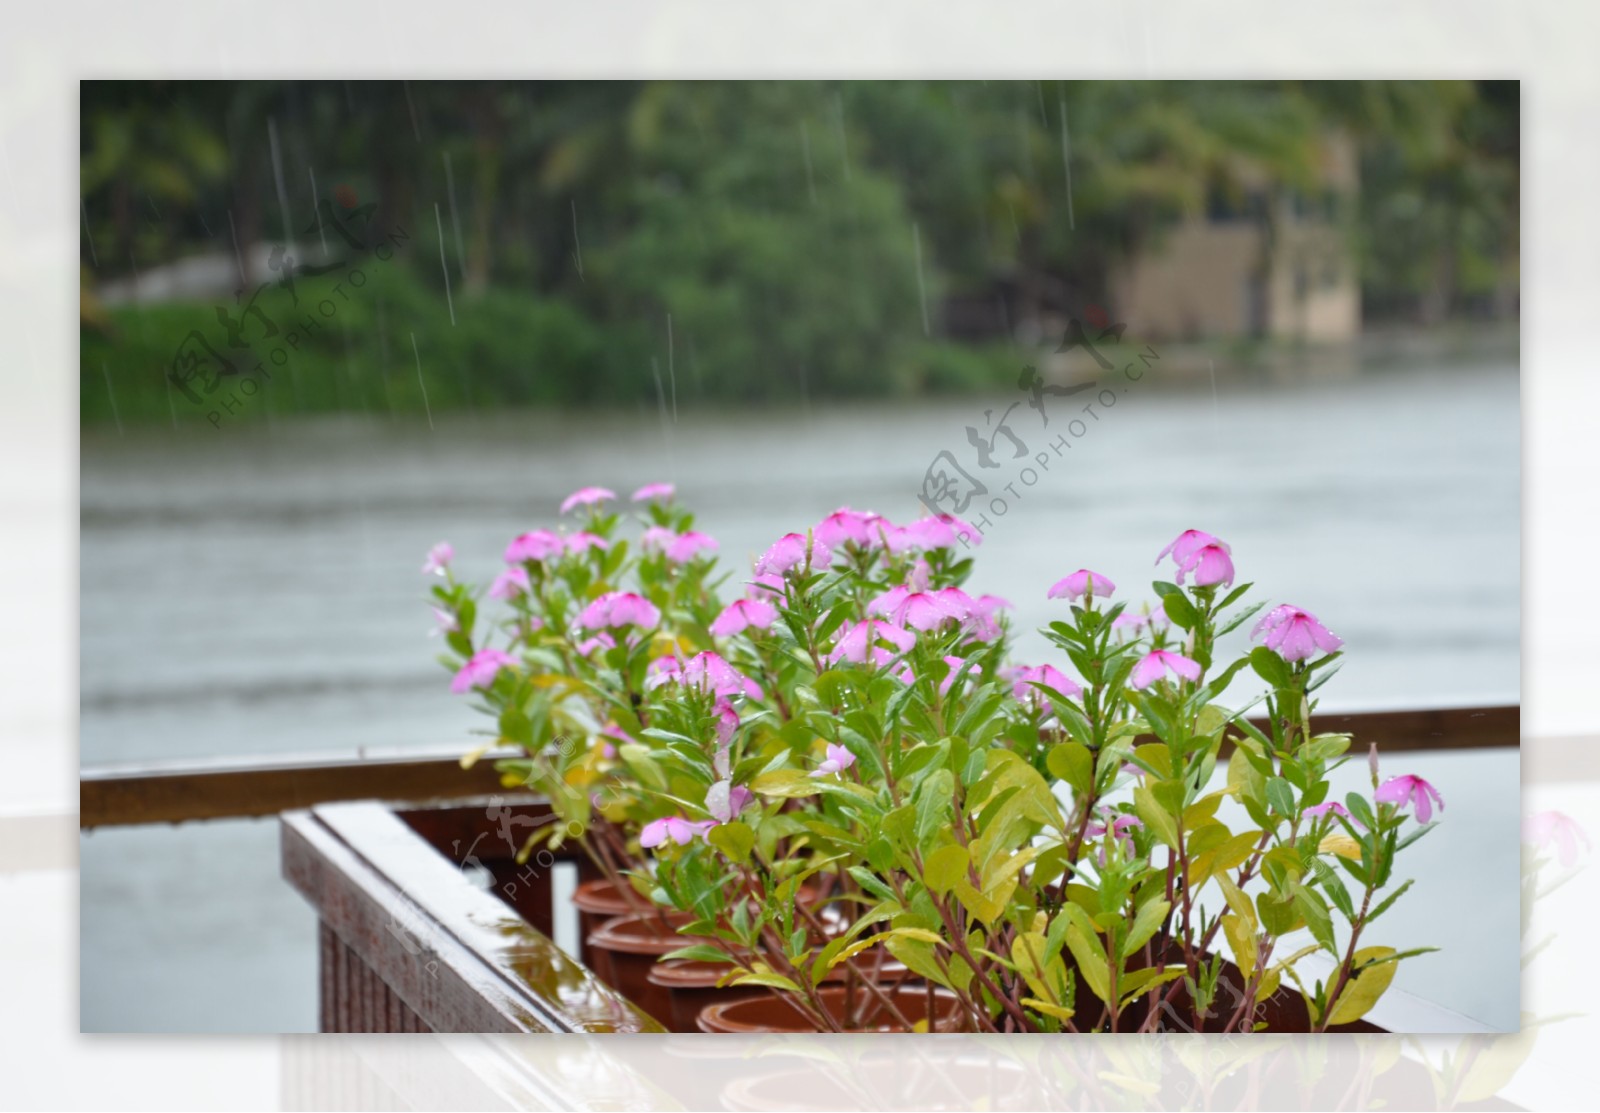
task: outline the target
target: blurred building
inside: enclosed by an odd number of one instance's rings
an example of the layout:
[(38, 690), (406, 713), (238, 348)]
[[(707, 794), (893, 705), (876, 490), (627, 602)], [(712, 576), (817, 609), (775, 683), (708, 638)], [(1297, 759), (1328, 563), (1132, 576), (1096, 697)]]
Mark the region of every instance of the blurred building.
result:
[(1212, 190), (1205, 212), (1186, 219), (1113, 274), (1114, 301), (1119, 319), (1138, 322), (1141, 335), (1179, 339), (1222, 336), (1334, 342), (1353, 339), (1360, 330), (1360, 290), (1356, 257), (1348, 230), (1358, 188), (1357, 151), (1348, 137), (1332, 136), (1325, 142), (1316, 187), (1291, 191), (1241, 169), (1232, 188)]

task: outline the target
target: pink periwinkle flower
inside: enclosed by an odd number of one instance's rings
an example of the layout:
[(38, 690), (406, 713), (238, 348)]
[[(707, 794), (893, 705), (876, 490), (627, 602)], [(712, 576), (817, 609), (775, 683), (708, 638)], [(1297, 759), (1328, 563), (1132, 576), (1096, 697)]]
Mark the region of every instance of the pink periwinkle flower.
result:
[(643, 848), (654, 848), (670, 841), (680, 846), (686, 845), (698, 837), (703, 838), (706, 833), (718, 824), (713, 820), (691, 821), (679, 816), (669, 816), (649, 822), (641, 829), (640, 844)]
[[(669, 530), (648, 529), (641, 544), (647, 547), (657, 547), (674, 563), (686, 563), (702, 553), (715, 552), (719, 547), (719, 543), (709, 535), (693, 530), (680, 534), (673, 533)], [(652, 544), (650, 534), (657, 534)]]
[(459, 631), (458, 617), (454, 612), (436, 607), (430, 607), (435, 619), (435, 629), (428, 632), (430, 637)]
[(1081, 569), (1057, 581), (1049, 590), (1046, 598), (1053, 599), (1062, 598), (1087, 600), (1090, 594), (1102, 597), (1110, 596), (1115, 590), (1115, 584), (1104, 576), (1085, 569)]
[(862, 548), (878, 547), (884, 545), (884, 533), (895, 528), (889, 520), (875, 513), (856, 511), (847, 507), (842, 507), (826, 517), (814, 528), (813, 534), (817, 541), (833, 550), (848, 542)]
[(1128, 682), (1134, 689), (1143, 689), (1160, 680), (1166, 672), (1190, 681), (1199, 681), (1202, 670), (1198, 662), (1179, 653), (1158, 649), (1150, 652), (1136, 664)]
[(608, 740), (603, 743), (602, 752), (604, 757), (608, 759), (615, 759), (618, 753), (615, 743), (636, 744), (638, 740), (613, 722), (608, 722), (600, 728), (599, 734)]
[(600, 630), (628, 626), (647, 628), (656, 626), (660, 620), (660, 612), (652, 603), (637, 594), (626, 592), (611, 592), (598, 597), (579, 616), (579, 625), (588, 630)]
[(1000, 636), (1002, 630), (998, 620), (998, 611), (1014, 607), (1011, 602), (999, 596), (984, 594), (971, 601), (970, 611), (965, 626), (968, 633), (977, 640), (990, 641)]
[(564, 550), (565, 544), (561, 536), (550, 530), (539, 529), (521, 534), (510, 543), (505, 551), (504, 558), (507, 564), (518, 564), (530, 561), (541, 562), (559, 556)]
[(645, 485), (636, 490), (631, 497), (631, 501), (635, 503), (651, 501), (670, 501), (675, 495), (675, 484), (664, 482), (658, 482)]
[(722, 697), (744, 695), (755, 700), (761, 698), (762, 692), (759, 686), (716, 653), (707, 651), (696, 655), (684, 663), (673, 657), (658, 658), (647, 667), (645, 684), (647, 689), (653, 689), (665, 683), (674, 682)]
[(421, 569), (424, 574), (444, 574), (454, 557), (453, 546), (447, 542), (440, 542), (431, 547), (426, 555), (425, 561)]
[(1208, 586), (1216, 584), (1231, 585), (1235, 576), (1230, 547), (1225, 543), (1216, 540), (1193, 549), (1179, 564), (1176, 579), (1180, 585), (1184, 583), (1186, 574), (1192, 574), (1195, 586)]
[(530, 591), (530, 583), (527, 571), (524, 567), (517, 565), (508, 568), (499, 573), (492, 582), (488, 592), (490, 598), (500, 600), (508, 600), (517, 595), (526, 594)]
[(475, 687), (487, 687), (492, 684), (501, 669), (515, 664), (515, 659), (509, 654), (499, 649), (485, 648), (474, 654), (456, 674), (451, 683), (451, 691), (455, 694), (463, 694)]
[(830, 665), (843, 660), (861, 664), (871, 661), (881, 665), (895, 656), (880, 647), (880, 641), (894, 645), (896, 653), (905, 653), (915, 644), (915, 635), (888, 620), (869, 618), (854, 623), (841, 633), (828, 657)]
[(1577, 862), (1581, 854), (1592, 850), (1592, 843), (1584, 829), (1569, 816), (1559, 811), (1549, 810), (1525, 818), (1523, 826), (1523, 840), (1541, 849), (1554, 845), (1558, 848), (1558, 859), (1562, 868), (1572, 868)]
[(611, 543), (597, 533), (591, 533), (587, 530), (580, 530), (567, 539), (567, 553), (585, 553), (592, 549), (611, 549)]
[[(1085, 836), (1097, 838), (1109, 834), (1122, 845), (1125, 854), (1130, 855), (1135, 852), (1130, 828), (1143, 826), (1143, 822), (1135, 816), (1120, 813), (1113, 818), (1103, 812), (1101, 821), (1092, 821), (1085, 827)], [(1103, 847), (1099, 855), (1099, 861), (1103, 866), (1105, 862), (1105, 852)]]
[(785, 584), (781, 574), (771, 573), (767, 573), (754, 577), (747, 582), (747, 595), (753, 598), (759, 598), (763, 596), (769, 596), (781, 598), (785, 595)]
[(910, 549), (930, 550), (939, 549), (954, 549), (958, 542), (966, 547), (982, 544), (982, 534), (978, 529), (959, 517), (945, 512), (914, 521), (893, 533), (890, 538), (890, 550), (897, 553)]
[(560, 513), (565, 514), (577, 507), (582, 506), (596, 505), (617, 499), (616, 493), (604, 487), (584, 487), (572, 493), (560, 504)]
[(719, 823), (729, 823), (754, 801), (754, 795), (746, 786), (734, 785), (725, 779), (713, 784), (707, 791), (704, 804), (706, 811)]
[(1147, 626), (1152, 630), (1172, 624), (1172, 620), (1168, 618), (1166, 604), (1158, 602), (1147, 615), (1132, 611), (1122, 611), (1110, 625), (1113, 630), (1142, 630)]
[(798, 533), (790, 533), (776, 541), (756, 563), (754, 571), (758, 577), (769, 574), (782, 575), (805, 565), (808, 543), (811, 551), (809, 571), (824, 571), (832, 565), (833, 557), (828, 547), (816, 538), (809, 541), (806, 536)]
[(1012, 666), (1000, 672), (1003, 677), (1013, 682), (1013, 698), (1026, 703), (1041, 703), (1046, 696), (1034, 684), (1042, 684), (1070, 698), (1076, 698), (1082, 695), (1082, 687), (1053, 666), (1047, 664), (1036, 666)]
[(1389, 779), (1376, 790), (1374, 797), (1376, 802), (1396, 805), (1401, 808), (1413, 803), (1415, 807), (1415, 817), (1418, 822), (1426, 824), (1431, 820), (1435, 803), (1440, 810), (1444, 810), (1444, 801), (1438, 791), (1426, 779), (1413, 775), (1403, 775)]
[(886, 617), (898, 625), (925, 631), (934, 629), (950, 621), (965, 622), (971, 614), (975, 602), (965, 593), (955, 586), (931, 592), (914, 590), (907, 584), (886, 590), (868, 604), (868, 614)]
[(716, 703), (714, 714), (715, 749), (713, 756), (713, 766), (719, 777), (725, 778), (729, 775), (731, 745), (734, 737), (741, 724), (740, 716), (726, 698), (719, 697)]
[(589, 657), (598, 650), (608, 650), (616, 647), (616, 641), (609, 633), (601, 632), (576, 643), (575, 650), (580, 656)]
[(855, 764), (856, 760), (855, 756), (846, 746), (829, 743), (826, 747), (826, 757), (809, 776), (813, 778), (819, 778), (839, 773)]
[(1159, 564), (1169, 553), (1180, 567), (1188, 560), (1195, 551), (1207, 545), (1218, 543), (1218, 539), (1212, 535), (1201, 530), (1187, 529), (1180, 534), (1159, 553), (1154, 563)]
[[(960, 673), (967, 663), (965, 659), (954, 656), (945, 656), (943, 660), (949, 671), (940, 684), (938, 690), (941, 696), (948, 696), (950, 690)], [(978, 674), (978, 670), (974, 669), (968, 672), (967, 681), (971, 679)]]
[(1319, 649), (1326, 653), (1339, 649), (1344, 643), (1317, 620), (1316, 615), (1284, 603), (1272, 609), (1256, 625), (1252, 631), (1252, 640), (1265, 632), (1264, 645), (1292, 663), (1306, 659)]
[(1304, 816), (1320, 818), (1330, 813), (1349, 819), (1350, 814), (1344, 805), (1333, 801), (1329, 801), (1305, 809)]
[(778, 618), (778, 610), (769, 603), (758, 599), (741, 599), (730, 603), (710, 625), (709, 630), (712, 635), (718, 637), (727, 637), (752, 628), (759, 630), (769, 629)]

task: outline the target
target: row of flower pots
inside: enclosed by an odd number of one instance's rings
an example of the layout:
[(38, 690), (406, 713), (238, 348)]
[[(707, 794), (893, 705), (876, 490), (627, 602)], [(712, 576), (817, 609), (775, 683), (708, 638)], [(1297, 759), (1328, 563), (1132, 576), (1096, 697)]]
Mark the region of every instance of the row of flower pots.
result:
[[(574, 896), (589, 964), (597, 975), (673, 1031), (722, 1033), (809, 1032), (815, 1026), (785, 1000), (760, 988), (723, 986), (729, 965), (682, 959), (662, 961), (662, 957), (700, 939), (679, 934), (677, 929), (689, 919), (685, 913), (659, 908), (645, 909), (641, 899), (606, 880), (583, 882)], [(909, 975), (903, 966), (878, 953), (866, 964), (882, 978), (874, 993), (857, 984), (846, 984), (843, 971), (820, 995), (825, 1008), (847, 1029), (857, 1031), (904, 1031), (933, 1017), (927, 1028), (937, 1031), (953, 1028), (957, 1020), (957, 998)]]

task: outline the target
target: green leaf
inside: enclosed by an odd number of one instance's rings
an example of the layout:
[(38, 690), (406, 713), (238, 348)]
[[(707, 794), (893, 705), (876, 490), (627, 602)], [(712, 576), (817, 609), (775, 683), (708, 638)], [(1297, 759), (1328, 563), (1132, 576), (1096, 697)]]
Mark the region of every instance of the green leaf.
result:
[(741, 820), (717, 825), (706, 832), (706, 841), (734, 862), (742, 864), (747, 861), (755, 842), (755, 832)]
[(725, 964), (732, 963), (728, 955), (710, 944), (694, 944), (670, 952), (662, 956), (660, 961), (683, 960)]
[(1067, 930), (1066, 937), (1067, 945), (1076, 960), (1078, 970), (1093, 993), (1103, 1002), (1110, 1002), (1110, 985), (1107, 957), (1096, 936), (1092, 933), (1086, 933), (1074, 924)]
[(1275, 688), (1287, 688), (1292, 680), (1292, 674), (1288, 665), (1278, 654), (1262, 645), (1253, 649), (1250, 655), (1250, 664), (1254, 671), (1264, 680)]
[(1293, 898), (1285, 898), (1269, 892), (1263, 892), (1257, 896), (1256, 905), (1262, 927), (1269, 935), (1282, 936), (1298, 927), (1302, 917), (1297, 915)]
[(1188, 598), (1180, 590), (1164, 595), (1162, 602), (1165, 613), (1172, 623), (1186, 630), (1192, 630), (1199, 620), (1200, 616)]
[(751, 972), (743, 974), (732, 980), (730, 984), (735, 986), (746, 985), (755, 985), (781, 989), (798, 994), (802, 992), (800, 987), (792, 980), (784, 976), (770, 972)]
[(1340, 992), (1329, 1016), (1329, 1025), (1340, 1025), (1352, 1023), (1366, 1015), (1392, 983), (1398, 966), (1393, 961), (1381, 961), (1393, 957), (1396, 953), (1393, 948), (1376, 946), (1362, 948), (1354, 954), (1352, 964), (1353, 975)]
[(950, 892), (960, 880), (966, 876), (970, 861), (968, 848), (958, 844), (951, 844), (935, 850), (924, 859), (923, 881), (929, 890), (941, 896)]
[(916, 816), (915, 829), (917, 841), (924, 845), (934, 832), (949, 829), (953, 818), (953, 803), (954, 777), (948, 768), (939, 768), (927, 775), (918, 787), (916, 795)]
[(1333, 925), (1327, 907), (1313, 889), (1301, 887), (1297, 890), (1293, 898), (1295, 906), (1303, 917), (1313, 937), (1326, 950), (1337, 958), (1338, 951), (1333, 932)]
[(1155, 933), (1165, 920), (1171, 908), (1170, 902), (1164, 899), (1157, 899), (1146, 902), (1138, 911), (1120, 952), (1123, 958), (1129, 957), (1142, 947)]
[(1071, 788), (1076, 796), (1083, 797), (1090, 795), (1093, 787), (1094, 763), (1093, 756), (1087, 747), (1075, 740), (1055, 745), (1046, 755), (1046, 765), (1050, 772)]
[(1134, 801), (1136, 813), (1153, 835), (1167, 846), (1176, 849), (1179, 842), (1174, 818), (1162, 808), (1148, 788), (1142, 785), (1134, 790)]

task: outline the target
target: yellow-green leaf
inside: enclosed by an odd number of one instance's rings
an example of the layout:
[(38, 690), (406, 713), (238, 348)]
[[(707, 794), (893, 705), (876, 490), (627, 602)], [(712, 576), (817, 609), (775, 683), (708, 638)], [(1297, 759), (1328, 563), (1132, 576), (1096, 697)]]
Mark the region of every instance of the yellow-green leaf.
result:
[(782, 989), (795, 993), (801, 993), (800, 987), (790, 979), (782, 975), (772, 972), (748, 972), (740, 975), (732, 980), (730, 984), (735, 985), (755, 985)]
[(948, 893), (967, 873), (969, 862), (969, 853), (966, 847), (958, 844), (952, 844), (939, 848), (928, 855), (924, 861), (923, 879), (928, 888), (935, 893), (941, 895)]
[(1387, 962), (1374, 966), (1367, 965), (1395, 954), (1394, 947), (1374, 946), (1359, 949), (1353, 957), (1352, 969), (1356, 971), (1341, 991), (1332, 1009), (1329, 1020), (1332, 1025), (1348, 1024), (1360, 1019), (1374, 1006), (1393, 981), (1398, 963)]
[(1141, 785), (1134, 791), (1134, 803), (1136, 813), (1153, 835), (1167, 846), (1174, 848), (1178, 846), (1177, 830), (1173, 818), (1156, 800), (1148, 788)]

